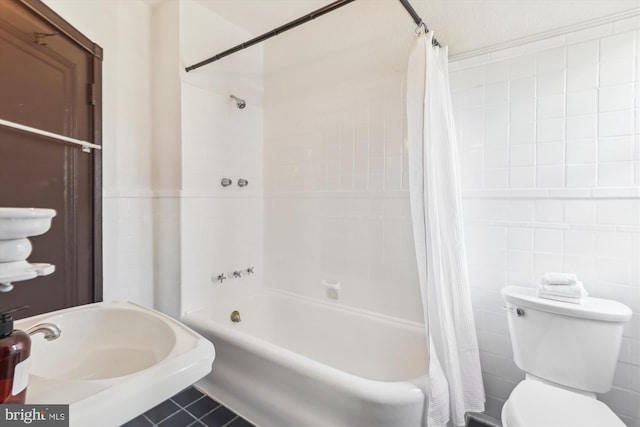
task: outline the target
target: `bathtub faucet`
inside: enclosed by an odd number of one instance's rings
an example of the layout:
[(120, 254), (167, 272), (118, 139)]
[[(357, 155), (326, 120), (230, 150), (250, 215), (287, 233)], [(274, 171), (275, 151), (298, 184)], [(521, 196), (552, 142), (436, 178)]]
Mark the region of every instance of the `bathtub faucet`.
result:
[(38, 333), (42, 333), (47, 341), (51, 341), (56, 339), (60, 337), (61, 333), (60, 328), (56, 325), (52, 323), (42, 323), (34, 326), (30, 328), (25, 332), (30, 335)]

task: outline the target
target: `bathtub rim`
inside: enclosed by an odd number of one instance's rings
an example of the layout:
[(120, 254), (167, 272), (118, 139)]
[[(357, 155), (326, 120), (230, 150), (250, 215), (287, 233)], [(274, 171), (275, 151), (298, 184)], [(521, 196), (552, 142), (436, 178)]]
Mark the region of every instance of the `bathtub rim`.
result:
[[(201, 308), (185, 314), (181, 317), (181, 321), (206, 336), (203, 331), (208, 331), (231, 343), (245, 350), (253, 352), (257, 351), (272, 363), (280, 364), (287, 363), (295, 366), (309, 378), (327, 383), (343, 389), (351, 395), (371, 401), (383, 403), (405, 403), (412, 399), (414, 394), (419, 394), (420, 398), (425, 398), (428, 375), (428, 363), (424, 375), (408, 379), (393, 381), (385, 381), (366, 378), (339, 369), (273, 343), (242, 330), (223, 323), (212, 317), (207, 317), (205, 309)], [(384, 321), (403, 325), (415, 329), (425, 329), (422, 324), (360, 309), (333, 304), (281, 290), (266, 287), (240, 299), (252, 298), (271, 293), (295, 299), (302, 299), (313, 304), (317, 304), (341, 311), (376, 318)], [(218, 300), (215, 304), (223, 305), (240, 297), (233, 297)], [(215, 372), (215, 364), (212, 371)]]
[[(240, 294), (229, 295), (218, 299), (213, 303), (216, 305), (221, 304), (223, 305), (236, 300), (245, 300), (258, 297), (264, 294), (273, 294), (292, 299), (301, 300), (314, 305), (318, 305), (333, 310), (351, 313), (356, 313), (360, 315), (392, 323), (400, 324), (413, 329), (425, 329), (424, 323), (414, 321), (361, 308), (328, 300), (324, 300), (293, 292), (268, 286), (263, 286), (259, 288), (252, 290), (247, 294), (239, 295)], [(192, 315), (210, 308), (204, 304), (198, 307), (187, 311), (182, 314), (181, 318)]]

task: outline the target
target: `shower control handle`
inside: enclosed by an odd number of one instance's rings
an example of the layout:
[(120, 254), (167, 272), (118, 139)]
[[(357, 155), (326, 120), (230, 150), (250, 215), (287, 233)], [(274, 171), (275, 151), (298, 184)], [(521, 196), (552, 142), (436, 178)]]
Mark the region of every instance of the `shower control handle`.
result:
[(216, 280), (220, 283), (224, 283), (222, 282), (228, 278), (224, 273), (217, 275)]
[(238, 186), (240, 187), (244, 187), (248, 185), (248, 180), (244, 179), (239, 179), (238, 182)]
[(227, 178), (222, 178), (221, 183), (222, 186), (225, 187), (229, 186), (233, 184), (233, 181), (231, 179)]
[(242, 276), (242, 271), (234, 271), (233, 274), (234, 278), (241, 278)]
[(253, 266), (246, 268), (246, 273), (249, 274), (254, 274), (254, 268)]

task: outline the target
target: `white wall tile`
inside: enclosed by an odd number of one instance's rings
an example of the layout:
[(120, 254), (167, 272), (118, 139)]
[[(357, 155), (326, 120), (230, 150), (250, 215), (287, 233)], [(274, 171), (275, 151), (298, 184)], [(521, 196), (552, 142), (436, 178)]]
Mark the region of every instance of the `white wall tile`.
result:
[(507, 103), (509, 98), (509, 84), (505, 81), (501, 81), (501, 82), (490, 84), (484, 87), (484, 101), (486, 105), (496, 104)]
[(598, 60), (598, 40), (592, 40), (586, 42), (569, 45), (568, 50), (567, 63), (568, 67), (581, 67), (585, 65), (597, 64)]
[(484, 107), (484, 122), (486, 127), (506, 127), (508, 123), (509, 119), (509, 110), (507, 104), (496, 104)]
[(537, 284), (539, 280), (546, 272), (563, 271), (563, 263), (562, 258), (563, 258), (561, 253), (545, 253), (536, 252), (534, 255), (534, 261), (533, 282)]
[(600, 63), (599, 81), (601, 86), (605, 86), (629, 83), (633, 82), (634, 78), (634, 62), (633, 57), (627, 57), (623, 58), (618, 58), (605, 61)]
[(589, 200), (566, 200), (564, 209), (565, 215), (565, 222), (572, 224), (594, 224), (596, 221), (596, 205), (595, 201)]
[[(485, 87), (485, 107), (508, 103), (508, 125), (504, 127), (504, 113), (501, 107), (483, 108), (484, 141), (462, 149), (471, 152), (485, 145), (481, 155), (463, 155), (475, 181), (472, 185), (487, 191), (474, 191), (474, 204), (468, 207), (480, 238), (473, 241), (469, 254), (473, 274), (472, 287), (484, 293), (474, 296), (474, 307), (481, 318), (479, 326), (483, 368), (489, 387), (488, 399), (498, 417), (505, 393), (494, 377), (503, 378), (513, 386), (519, 380), (520, 370), (506, 366), (513, 360), (507, 339), (506, 355), (498, 336), (503, 327), (490, 314), (500, 305), (499, 288), (504, 284), (532, 285), (546, 271), (575, 272), (584, 281), (592, 295), (622, 301), (640, 311), (640, 269), (633, 260), (640, 256), (640, 239), (633, 227), (640, 225), (640, 200), (615, 197), (634, 197), (632, 190), (640, 184), (640, 140), (636, 135), (640, 126), (639, 56), (637, 51), (640, 20), (632, 19), (587, 29), (561, 37), (552, 44), (534, 44), (490, 55), (502, 59), (500, 65), (484, 65), (483, 72), (490, 67), (498, 70), (495, 81)], [(633, 383), (626, 380), (634, 356), (640, 357), (640, 324), (627, 327), (619, 361), (625, 371), (617, 375), (615, 392), (607, 397), (622, 419), (633, 425), (640, 423), (640, 412), (635, 418), (629, 414)], [(510, 68), (509, 87), (505, 83)], [(501, 231), (491, 235), (489, 229)]]
[(531, 188), (535, 186), (535, 167), (511, 167), (509, 171), (509, 182), (511, 188)]
[(564, 215), (563, 216), (564, 206), (561, 200), (537, 200), (535, 206), (535, 217), (536, 221), (543, 222), (547, 222), (558, 223), (562, 222)]
[(565, 253), (579, 255), (592, 255), (595, 251), (595, 233), (591, 231), (571, 231), (565, 231), (563, 236)]
[(517, 79), (534, 75), (535, 71), (535, 57), (527, 55), (512, 59), (509, 63), (510, 71), (510, 77), (513, 81), (513, 79)]
[(601, 257), (610, 258), (617, 258), (622, 261), (625, 261), (630, 272), (632, 264), (627, 261), (632, 260), (633, 244), (633, 239), (631, 234), (622, 232), (612, 231), (600, 231), (596, 233), (596, 240), (597, 246), (596, 255)]
[(557, 48), (548, 50), (541, 53), (537, 55), (537, 72), (542, 74), (555, 71), (565, 70), (566, 64), (566, 52), (564, 47), (559, 47)]
[(533, 230), (529, 228), (508, 228), (507, 249), (512, 249), (533, 251)]
[(535, 217), (535, 203), (530, 200), (511, 200), (508, 205), (508, 219), (511, 221), (515, 221), (519, 222), (526, 221), (533, 221)]
[(629, 110), (618, 111), (605, 113), (600, 113), (598, 117), (599, 125), (598, 132), (599, 136), (611, 136), (628, 135), (633, 133), (634, 120), (633, 115), (633, 111)]
[(567, 164), (572, 163), (595, 163), (596, 161), (598, 146), (596, 140), (576, 140), (572, 141), (568, 141), (566, 145), (566, 160)]
[(535, 229), (535, 251), (547, 252), (560, 253), (563, 251), (563, 238), (562, 231), (558, 230), (548, 229)]
[(489, 126), (485, 128), (485, 132), (484, 141), (485, 145), (493, 147), (498, 146), (507, 146), (509, 138), (509, 129), (507, 125), (502, 126)]
[(536, 187), (541, 188), (547, 188), (564, 187), (564, 179), (565, 175), (564, 170), (564, 166), (560, 165), (556, 165), (554, 166), (538, 166), (536, 169)]
[(567, 71), (567, 91), (579, 91), (593, 89), (597, 88), (598, 84), (598, 66), (595, 64), (587, 64), (570, 66)]
[(565, 145), (561, 142), (554, 142), (550, 143), (536, 143), (536, 165), (561, 165), (564, 163), (564, 159)]
[(482, 105), (484, 101), (484, 88), (485, 87), (481, 86), (465, 89), (455, 92), (454, 93), (456, 103), (464, 108), (476, 107)]
[(512, 102), (510, 104), (510, 120), (512, 124), (519, 123), (527, 123), (535, 121), (535, 100), (532, 96), (531, 98), (512, 98)]
[(597, 119), (597, 115), (581, 115), (579, 116), (575, 116), (567, 117), (566, 122), (566, 136), (567, 140), (584, 139), (596, 138)]
[(537, 116), (536, 116), (538, 120), (554, 118), (564, 117), (565, 113), (565, 98), (564, 94), (541, 96), (537, 98)]
[(484, 188), (491, 189), (508, 188), (509, 184), (509, 168), (486, 168), (484, 174)]
[(485, 83), (490, 84), (498, 82), (506, 82), (509, 78), (509, 65), (508, 61), (498, 61), (489, 63), (484, 66), (483, 74), (485, 78)]
[(485, 161), (484, 162), (486, 168), (507, 168), (509, 164), (509, 148), (505, 146), (499, 147), (486, 147), (484, 157)]
[(555, 95), (564, 94), (565, 90), (565, 72), (563, 71), (550, 72), (552, 73), (541, 74), (537, 76), (537, 96)]
[(591, 114), (597, 113), (598, 109), (598, 91), (594, 89), (590, 90), (575, 92), (569, 92), (566, 96), (566, 112), (567, 116)]
[(630, 136), (603, 138), (599, 138), (598, 151), (598, 159), (602, 162), (620, 162), (629, 161), (634, 158), (635, 149), (634, 138)]
[(565, 126), (565, 122), (564, 118), (560, 119), (538, 120), (537, 125), (536, 139), (538, 143), (550, 142), (563, 141), (564, 139)]
[(480, 86), (484, 84), (484, 71), (481, 67), (479, 73), (477, 68), (470, 68), (463, 70), (452, 72), (450, 76), (450, 83), (452, 87), (459, 89), (463, 89)]
[(510, 164), (512, 167), (531, 166), (535, 165), (535, 146), (527, 144), (525, 145), (514, 145), (510, 147)]
[(536, 83), (535, 78), (531, 77), (512, 79), (510, 82), (510, 96), (514, 99), (523, 99), (534, 98), (536, 93)]
[(593, 187), (596, 185), (597, 175), (597, 167), (595, 163), (593, 164), (568, 164), (566, 167), (566, 183), (567, 187)]
[(599, 163), (598, 168), (598, 184), (602, 187), (632, 187), (634, 184), (634, 162), (626, 161), (624, 162), (615, 162)]
[(599, 200), (597, 203), (597, 224), (638, 225), (638, 220), (637, 201), (627, 200)]
[(510, 144), (533, 144), (535, 140), (535, 124), (533, 121), (526, 123), (512, 123), (510, 126), (510, 131), (509, 140)]
[(634, 84), (629, 84), (599, 88), (599, 111), (604, 112), (620, 110), (629, 110), (633, 108), (635, 90), (634, 92)]

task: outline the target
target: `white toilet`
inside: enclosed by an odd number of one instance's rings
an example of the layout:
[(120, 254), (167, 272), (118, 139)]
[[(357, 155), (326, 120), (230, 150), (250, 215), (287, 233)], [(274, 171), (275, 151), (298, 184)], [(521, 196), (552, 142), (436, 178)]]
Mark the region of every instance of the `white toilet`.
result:
[(508, 286), (501, 291), (508, 314), (508, 322), (515, 362), (526, 374), (526, 378), (515, 387), (504, 405), (501, 416), (503, 427), (525, 427), (536, 426), (563, 427), (567, 426), (584, 427), (592, 426), (596, 427), (625, 426), (609, 407), (596, 399), (595, 393), (605, 393), (611, 389), (623, 331), (624, 324), (631, 318), (632, 313), (628, 306), (615, 301), (587, 297), (579, 304), (560, 302), (537, 297), (535, 288)]

